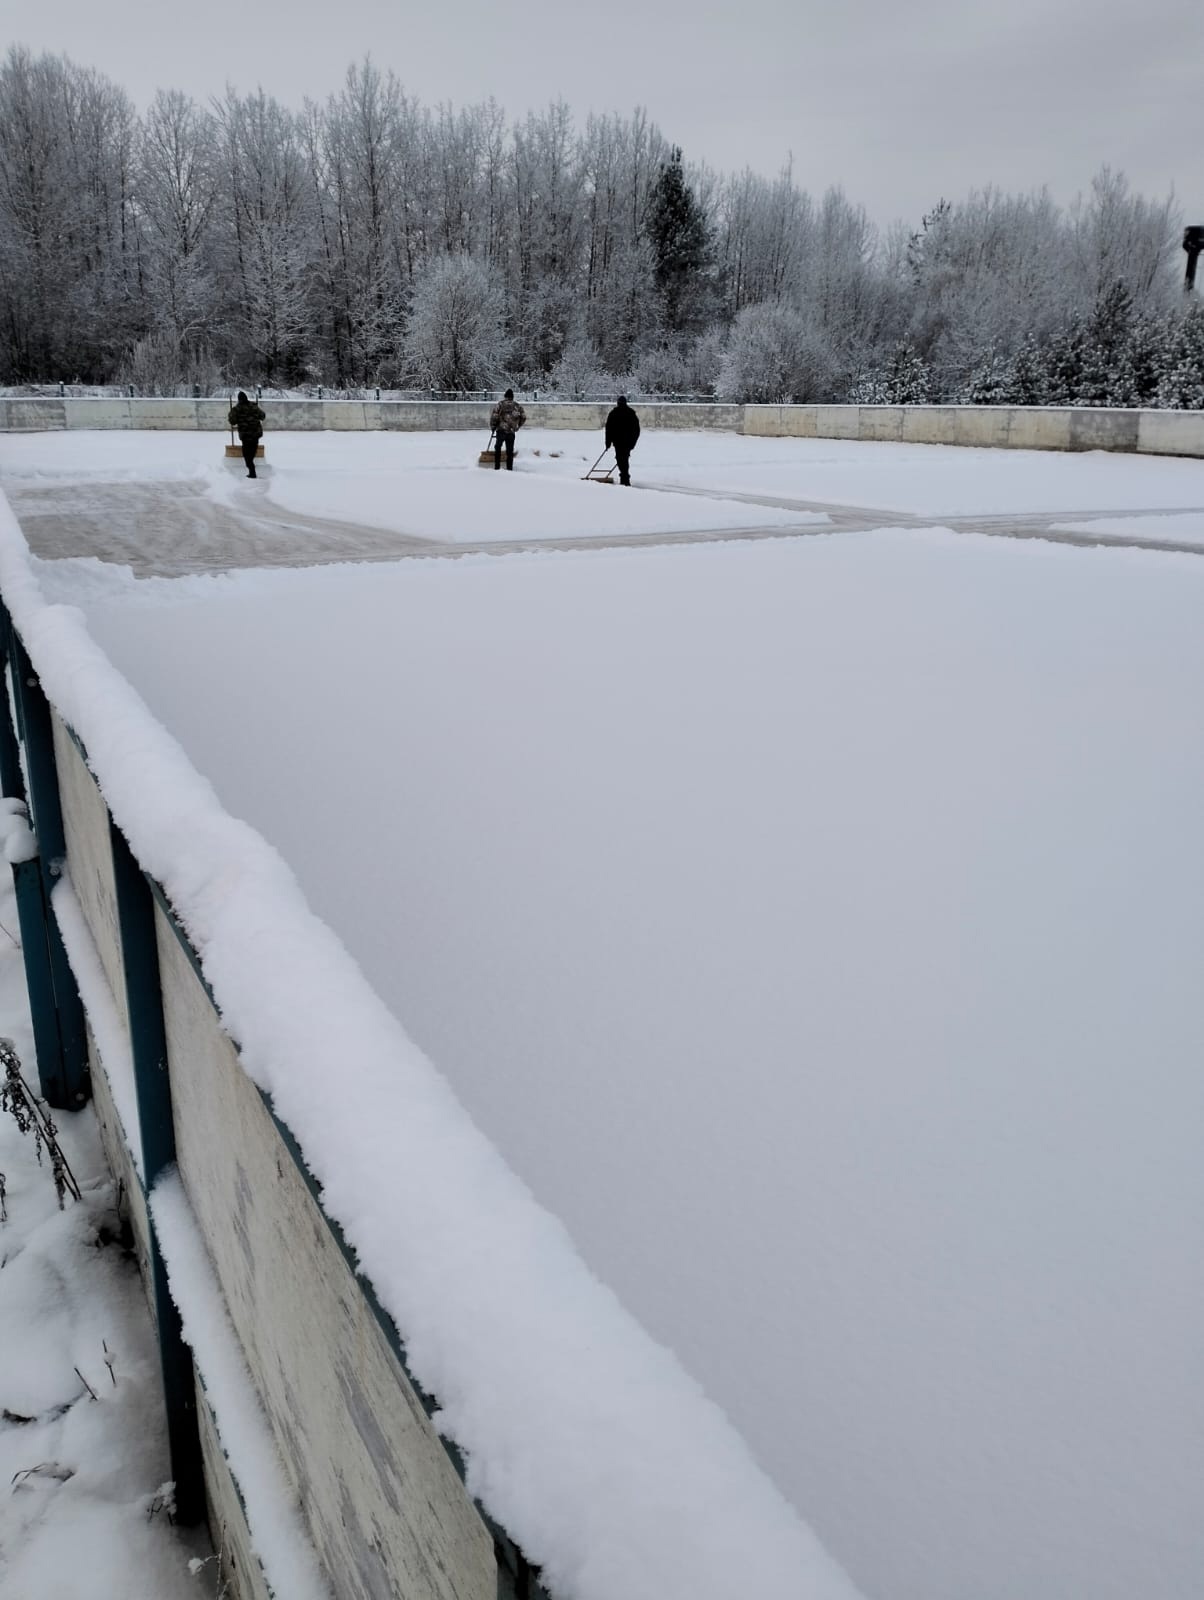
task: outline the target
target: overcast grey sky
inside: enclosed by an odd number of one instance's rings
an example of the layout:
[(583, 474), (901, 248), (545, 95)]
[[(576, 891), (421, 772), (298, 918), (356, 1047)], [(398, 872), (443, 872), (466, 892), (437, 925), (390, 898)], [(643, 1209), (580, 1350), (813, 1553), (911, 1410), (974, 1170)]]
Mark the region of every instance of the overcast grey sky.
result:
[(644, 106), (669, 138), (720, 170), (751, 167), (772, 175), (792, 151), (799, 183), (816, 193), (838, 183), (881, 224), (900, 216), (911, 224), (941, 196), (954, 199), (989, 182), (1014, 191), (1047, 185), (1063, 204), (1085, 187), (1103, 162), (1125, 171), (1135, 188), (1155, 198), (1174, 190), (1187, 219), (1204, 221), (1204, 0), (1003, 0), (986, 8), (967, 0), (828, 0), (731, 0), (720, 6), (665, 0), (599, 0), (588, 6), (545, 0), (390, 0), (240, 0), (228, 5), (172, 4), (170, 0), (0, 0), (0, 37), (67, 54), (110, 75), (143, 107), (156, 87), (178, 87), (203, 100), (231, 82), (243, 90), (261, 86), (289, 105), (336, 90), (348, 63), (368, 52), (421, 101), (464, 103), (494, 96), (512, 117), (562, 96), (577, 114)]

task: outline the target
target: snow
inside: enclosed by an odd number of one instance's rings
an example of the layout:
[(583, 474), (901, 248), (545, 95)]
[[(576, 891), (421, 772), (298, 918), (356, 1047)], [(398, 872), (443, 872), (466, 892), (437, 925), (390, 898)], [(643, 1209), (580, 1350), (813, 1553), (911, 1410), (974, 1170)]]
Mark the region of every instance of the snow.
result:
[(221, 1290), (179, 1177), (174, 1167), (157, 1181), (150, 1197), (150, 1206), (175, 1303), (227, 1455), (236, 1476), (254, 1549), (272, 1593), (294, 1600), (330, 1600), (330, 1592), (321, 1575), (294, 1493), (290, 1490), (267, 1422), (224, 1306)]
[(102, 963), (69, 876), (65, 870), (52, 893), (52, 903), (69, 963), (108, 1082), (125, 1141), (139, 1177), (145, 1181), (133, 1059), (128, 1034), (116, 1006)]
[(396, 433), (277, 433), (266, 439), (266, 459), (255, 482), (247, 480), (241, 460), (227, 463), (222, 456), (225, 434), (112, 432), (11, 435), (4, 440), (3, 478), (28, 489), (69, 475), (84, 506), (89, 485), (176, 481), (201, 484), (209, 499), (247, 509), (265, 497), (288, 511), (367, 526), (442, 543), (548, 539), (572, 535), (592, 537), (738, 528), (823, 526), (826, 514), (665, 493), (645, 494), (581, 480), (602, 449), (594, 433), (523, 430), (513, 473), (479, 468), (477, 457), (488, 438), (463, 431), (434, 436)]
[[(189, 1573), (189, 1557), (205, 1570), (205, 1538), (184, 1536), (168, 1524), (164, 1485), (170, 1474), (157, 1356), (137, 1268), (119, 1246), (116, 1187), (106, 1168), (91, 1110), (56, 1116), (58, 1137), (84, 1196), (59, 1212), (49, 1169), (36, 1161), (32, 1138), (20, 1134), (11, 1116), (0, 1112), (0, 1158), (6, 1216), (0, 1223), (0, 1595), (14, 1600), (127, 1600), (133, 1592), (160, 1600), (199, 1600), (213, 1592), (207, 1573), (199, 1581)], [(30, 1085), (37, 1086), (22, 957), (12, 935), (17, 925), (11, 876), (6, 873), (0, 887), (0, 1032), (13, 1039)]]
[(650, 435), (647, 455), (641, 440), (640, 469), (660, 482), (730, 493), (753, 492), (907, 513), (936, 521), (972, 515), (1164, 509), (1204, 508), (1204, 462), (1104, 452), (1021, 451), (983, 448), (823, 440), (754, 439), (718, 434), (704, 456), (697, 444), (704, 436), (665, 433)]
[[(1199, 558), (1136, 550), (1080, 549), (899, 527), (844, 537), (141, 581), (92, 561), (36, 565), (49, 595), (85, 607), (90, 628), (232, 810), (270, 838), (289, 866), (229, 818), (61, 609), (44, 610), (9, 539), (0, 573), (74, 717), (142, 856), (181, 908), (251, 1069), (295, 1131), (471, 1464), (474, 1488), (567, 1594), (839, 1593), (843, 1590), (705, 1396), (722, 1406), (774, 1482), (866, 1593), (898, 1600), (1111, 1600), (1192, 1594), (1204, 1554), (1193, 1492), (1204, 1471), (1199, 1163), (1203, 861), (1196, 815), (1204, 774), (1196, 688), (1204, 668)], [(1204, 463), (653, 434), (635, 460), (651, 480), (921, 513), (1122, 512), (1204, 505)], [(386, 1012), (376, 1009), (343, 945), (546, 1211), (531, 1204)], [(325, 1064), (328, 1044), (354, 1069), (374, 1118), (348, 1121)], [(465, 435), (425, 440), (434, 472)], [(489, 489), (544, 492), (518, 473)], [(334, 937), (309, 921), (292, 873)]]
[[(88, 507), (88, 485), (189, 482), (218, 504), (251, 510), (267, 501), (286, 512), (376, 528), (444, 544), (665, 533), (759, 527), (823, 527), (828, 506), (848, 506), (940, 521), (963, 517), (1178, 512), (1194, 527), (1204, 521), (1204, 462), (1100, 452), (1065, 453), (820, 440), (764, 439), (727, 434), (646, 430), (632, 459), (634, 491), (580, 482), (602, 448), (600, 433), (522, 429), (514, 473), (500, 474), (474, 465), (486, 438), (475, 433), (272, 433), (270, 411), (266, 464), (255, 483), (245, 479), (241, 461), (223, 461), (225, 434), (80, 432), (4, 436), (0, 478), (25, 492), (70, 481), (81, 508)], [(790, 500), (790, 508), (701, 496), (698, 492)], [(649, 487), (695, 491), (647, 493)]]
[(370, 989), (338, 939), (312, 917), (286, 864), (254, 832), (222, 811), (212, 790), (92, 643), (75, 608), (45, 604), (14, 523), (0, 509), (0, 585), (46, 689), (88, 748), (89, 760), (141, 863), (161, 882), (193, 940), (246, 1067), (300, 1141), (325, 1198), (402, 1331), (415, 1375), (441, 1401), (443, 1426), (467, 1451), (469, 1484), (568, 1600), (725, 1598), (743, 1587), (804, 1600), (845, 1600), (856, 1592), (781, 1493), (758, 1469), (741, 1438), (668, 1350), (658, 1346), (580, 1260), (561, 1224), (533, 1200)]
[(569, 532), (582, 536), (672, 532), (683, 529), (722, 529), (755, 525), (788, 527), (825, 521), (823, 515), (764, 507), (750, 508), (737, 501), (702, 502), (689, 496), (636, 494), (614, 486), (583, 482), (581, 478), (601, 453), (601, 441), (596, 434), (523, 429), (513, 473), (496, 473), (475, 463), (486, 440), (467, 432), (448, 435), (360, 434), (347, 439), (337, 434), (273, 435), (270, 444), (274, 472), (266, 493), (288, 510), (338, 518), (445, 542), (556, 538)]

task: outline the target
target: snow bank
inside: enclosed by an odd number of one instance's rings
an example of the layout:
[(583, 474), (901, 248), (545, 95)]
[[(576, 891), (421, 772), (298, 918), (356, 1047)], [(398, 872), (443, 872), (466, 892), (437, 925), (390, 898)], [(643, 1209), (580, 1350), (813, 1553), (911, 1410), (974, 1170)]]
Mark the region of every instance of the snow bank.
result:
[(310, 913), (290, 871), (256, 833), (224, 812), (216, 796), (89, 637), (80, 612), (44, 603), (15, 520), (0, 501), (0, 588), (52, 702), (85, 742), (91, 765), (142, 866), (161, 882), (194, 944), (247, 1069), (296, 1136), (336, 1218), (402, 1333), (415, 1376), (442, 1403), (441, 1425), (467, 1453), (469, 1485), (567, 1600), (725, 1600), (742, 1591), (813, 1600), (847, 1600), (856, 1591), (749, 1453), (722, 1413), (585, 1268), (561, 1225), (534, 1202), (368, 985), (340, 942)]
[[(94, 1116), (87, 1111), (58, 1119), (58, 1139), (84, 1196), (59, 1211), (49, 1167), (7, 1114), (0, 1115), (0, 1171), (4, 1176), (6, 1220), (0, 1220), (0, 1595), (17, 1600), (128, 1600), (132, 1593), (160, 1600), (199, 1600), (208, 1589), (190, 1577), (187, 1561), (208, 1556), (207, 1537), (183, 1535), (169, 1525), (164, 1487), (170, 1472), (160, 1377), (146, 1303), (138, 1278), (117, 1244), (116, 1186), (106, 1170)], [(37, 1082), (21, 951), (5, 931), (17, 926), (12, 878), (0, 882), (0, 1024), (0, 1034), (13, 1040), (31, 1086)]]
[(137, 1103), (134, 1065), (128, 1035), (116, 1007), (104, 970), (68, 872), (64, 872), (52, 894), (52, 904), (68, 958), (109, 1084), (124, 1139), (139, 1177), (144, 1179), (140, 1123)]

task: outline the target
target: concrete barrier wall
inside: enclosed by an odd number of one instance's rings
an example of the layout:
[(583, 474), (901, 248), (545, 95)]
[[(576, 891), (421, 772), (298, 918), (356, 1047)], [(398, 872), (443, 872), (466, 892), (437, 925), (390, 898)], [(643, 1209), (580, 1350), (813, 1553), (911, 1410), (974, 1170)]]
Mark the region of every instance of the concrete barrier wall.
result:
[[(1101, 450), (1204, 457), (1204, 413), (1077, 408), (938, 406), (735, 405), (641, 402), (637, 408), (645, 429), (714, 429), (765, 437), (820, 438), (1053, 450)], [(228, 406), (224, 400), (151, 399), (20, 399), (0, 399), (0, 431), (24, 432), (69, 429), (165, 429), (225, 431)], [(268, 431), (488, 431), (491, 405), (488, 401), (432, 402), (289, 400), (267, 401)], [(606, 402), (524, 401), (531, 427), (601, 431), (609, 406)]]

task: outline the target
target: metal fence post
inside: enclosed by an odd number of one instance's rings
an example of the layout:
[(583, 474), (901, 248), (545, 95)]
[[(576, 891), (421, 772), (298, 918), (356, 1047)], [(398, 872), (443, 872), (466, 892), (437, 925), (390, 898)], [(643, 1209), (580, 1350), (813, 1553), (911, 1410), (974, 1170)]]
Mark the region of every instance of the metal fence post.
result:
[[(176, 1160), (176, 1146), (152, 892), (125, 838), (110, 816), (110, 834), (143, 1167), (143, 1181), (148, 1194), (161, 1173)], [(205, 1518), (203, 1467), (196, 1402), (195, 1376), (191, 1352), (183, 1337), (180, 1314), (170, 1293), (154, 1222), (148, 1211), (152, 1285), (177, 1519), (190, 1526)]]
[[(28, 779), (30, 820), (38, 845), (38, 857), (14, 870), (42, 1098), (55, 1109), (77, 1110), (90, 1096), (90, 1081), (83, 1007), (49, 900), (66, 852), (49, 706), (22, 644), (5, 611), (3, 632), (18, 723), (24, 744)], [(23, 779), (16, 753), (6, 693), (3, 720), (9, 726), (0, 739), (5, 767), (5, 786)], [(18, 797), (24, 792), (24, 781), (17, 786)]]

